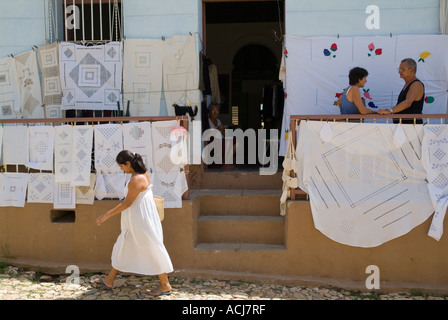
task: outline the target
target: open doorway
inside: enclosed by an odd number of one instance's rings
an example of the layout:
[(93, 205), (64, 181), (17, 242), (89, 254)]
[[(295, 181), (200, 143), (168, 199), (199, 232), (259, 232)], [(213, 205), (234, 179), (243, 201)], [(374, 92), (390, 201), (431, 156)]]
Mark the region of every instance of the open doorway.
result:
[[(203, 0), (203, 28), (205, 53), (209, 62), (217, 69), (219, 86), (219, 94), (218, 101), (221, 106), (220, 119), (222, 123), (237, 126), (243, 130), (252, 129), (276, 129), (280, 132), (283, 109), (283, 86), (279, 79), (279, 70), (281, 61), (284, 24), (284, 0), (272, 1), (229, 1)], [(259, 168), (258, 160), (254, 167)]]

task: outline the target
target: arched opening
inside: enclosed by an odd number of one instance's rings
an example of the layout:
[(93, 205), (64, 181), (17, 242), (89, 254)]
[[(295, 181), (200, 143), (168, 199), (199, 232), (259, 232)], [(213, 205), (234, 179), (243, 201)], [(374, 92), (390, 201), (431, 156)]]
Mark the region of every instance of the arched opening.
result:
[(251, 128), (255, 129), (266, 128), (267, 124), (272, 122), (272, 98), (273, 100), (272, 91), (274, 86), (278, 84), (279, 64), (275, 55), (270, 49), (262, 45), (254, 44), (249, 44), (240, 49), (235, 55), (233, 60), (232, 81), (232, 106), (238, 106), (238, 114), (239, 126), (243, 129)]

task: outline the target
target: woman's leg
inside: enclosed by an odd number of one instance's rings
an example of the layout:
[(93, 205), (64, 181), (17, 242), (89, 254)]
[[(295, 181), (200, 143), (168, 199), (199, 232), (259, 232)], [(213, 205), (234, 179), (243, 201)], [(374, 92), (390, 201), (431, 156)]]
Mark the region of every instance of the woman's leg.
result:
[(162, 273), (164, 274), (159, 274), (158, 276), (160, 283), (160, 284), (157, 289), (161, 292), (159, 292), (154, 290), (152, 290), (148, 293), (153, 296), (158, 296), (164, 293), (171, 291), (171, 286), (169, 282), (168, 277), (166, 273)]
[[(112, 288), (114, 283), (114, 281), (119, 271), (116, 269), (112, 267), (110, 270), (108, 275), (102, 279), (103, 282), (107, 287)], [(100, 283), (100, 280), (98, 279), (95, 280), (96, 283)]]

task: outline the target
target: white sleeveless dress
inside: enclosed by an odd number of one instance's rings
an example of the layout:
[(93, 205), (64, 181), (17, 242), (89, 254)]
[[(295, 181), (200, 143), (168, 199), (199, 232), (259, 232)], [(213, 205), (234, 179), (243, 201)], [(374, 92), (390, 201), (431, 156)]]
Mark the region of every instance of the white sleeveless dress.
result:
[[(113, 247), (112, 256), (112, 267), (120, 271), (125, 272), (148, 275), (155, 275), (173, 272), (173, 267), (169, 255), (163, 243), (163, 234), (162, 227), (153, 197), (152, 185), (149, 185), (147, 189), (139, 194), (130, 207), (125, 210), (121, 213), (121, 233)], [(127, 183), (123, 192), (127, 195), (128, 189)]]

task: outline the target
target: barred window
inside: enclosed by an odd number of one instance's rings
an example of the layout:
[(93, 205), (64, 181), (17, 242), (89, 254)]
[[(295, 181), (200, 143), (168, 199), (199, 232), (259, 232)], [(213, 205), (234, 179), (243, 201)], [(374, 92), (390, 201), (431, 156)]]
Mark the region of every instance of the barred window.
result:
[[(49, 21), (48, 42), (61, 41), (73, 42), (79, 44), (87, 46), (103, 44), (112, 41), (121, 41), (123, 37), (122, 10), (121, 0), (48, 0), (47, 4)], [(104, 117), (115, 116), (117, 112), (108, 110), (97, 111), (89, 110), (65, 110), (65, 116), (69, 118), (96, 117)]]

